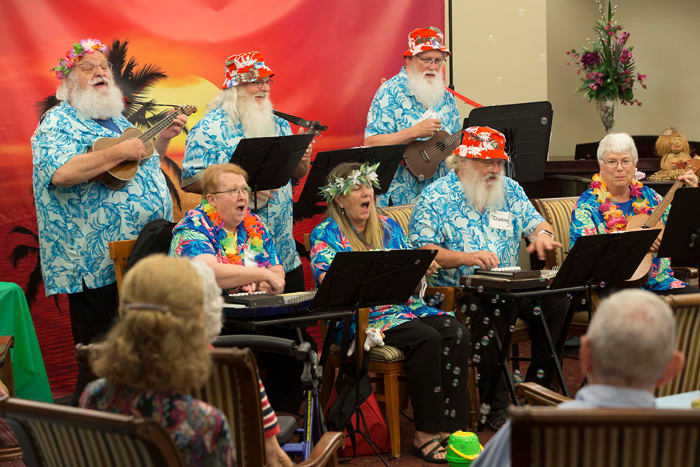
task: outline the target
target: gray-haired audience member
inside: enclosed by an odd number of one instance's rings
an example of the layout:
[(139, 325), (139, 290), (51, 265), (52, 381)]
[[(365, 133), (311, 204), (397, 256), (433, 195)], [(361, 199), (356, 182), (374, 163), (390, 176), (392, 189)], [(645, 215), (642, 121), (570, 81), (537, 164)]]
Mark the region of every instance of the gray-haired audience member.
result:
[[(614, 294), (602, 302), (594, 314), (586, 335), (581, 338), (580, 360), (583, 371), (588, 375), (590, 384), (578, 391), (575, 400), (561, 404), (560, 408), (610, 408), (655, 407), (653, 388), (662, 385), (674, 377), (683, 367), (684, 355), (675, 349), (675, 325), (673, 315), (668, 305), (655, 294), (638, 289), (628, 289)], [(507, 422), (486, 445), (472, 467), (495, 466), (511, 466), (510, 422)]]

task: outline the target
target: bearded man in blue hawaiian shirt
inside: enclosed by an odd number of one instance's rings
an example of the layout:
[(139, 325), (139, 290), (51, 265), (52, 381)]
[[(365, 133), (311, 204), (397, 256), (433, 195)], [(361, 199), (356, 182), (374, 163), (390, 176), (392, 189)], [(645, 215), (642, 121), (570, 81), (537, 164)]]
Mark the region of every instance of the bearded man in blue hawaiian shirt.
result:
[[(414, 246), (438, 250), (436, 260), (442, 268), (438, 272), (435, 285), (458, 286), (461, 277), (473, 274), (476, 268), (486, 269), (517, 266), (521, 238), (530, 237), (528, 252), (535, 252), (544, 260), (544, 251), (563, 246), (555, 241), (552, 227), (537, 212), (518, 183), (502, 174), (508, 156), (504, 153), (505, 139), (502, 133), (487, 127), (471, 127), (464, 130), (462, 143), (446, 161), (452, 172), (424, 189), (409, 220), (409, 238)], [(479, 387), (482, 398), (490, 392), (495, 393), (487, 423), (495, 430), (506, 421), (507, 392), (504, 379), (498, 376), (495, 390), (490, 384), (494, 378), (497, 356), (493, 346), (474, 344), (481, 376)], [(539, 309), (524, 301), (517, 315), (529, 323), (533, 357), (526, 379), (548, 385), (554, 370), (544, 332), (539, 323)], [(569, 301), (565, 297), (541, 297), (541, 310), (547, 322), (555, 346), (563, 331)], [(484, 306), (491, 306), (491, 302), (476, 296), (471, 321), (476, 342), (488, 334), (490, 327), (481, 314)]]
[[(457, 132), (461, 128), (459, 113), (453, 96), (446, 90), (442, 71), (446, 58), (451, 54), (444, 44), (444, 37), (440, 30), (434, 27), (414, 29), (409, 35), (409, 49), (403, 54), (406, 64), (399, 73), (382, 84), (377, 91), (369, 109), (365, 131), (364, 145), (369, 146), (406, 144), (418, 140), (425, 140), (434, 136), (438, 131), (443, 130), (451, 134)], [(443, 160), (439, 165), (434, 175), (421, 181), (410, 173), (403, 165), (399, 166), (387, 193), (377, 196), (377, 206), (382, 207), (390, 205), (413, 204), (424, 188), (437, 179), (446, 175), (448, 171)]]
[[(231, 55), (226, 61), (226, 77), (221, 91), (209, 104), (204, 115), (188, 134), (183, 165), (182, 186), (185, 191), (201, 193), (200, 178), (203, 170), (212, 165), (229, 161), (240, 141), (245, 138), (291, 135), (292, 131), (288, 122), (274, 115), (269, 95), (273, 80), (274, 73), (258, 51)], [(293, 207), (291, 180), (280, 189), (258, 192), (258, 209), (253, 211), (269, 229), (279, 257), (285, 272), (285, 292), (304, 291), (304, 276), (292, 231), (293, 223)], [(301, 179), (308, 172), (312, 147), (310, 145), (295, 171), (294, 178)]]
[[(75, 343), (89, 343), (108, 330), (117, 315), (118, 300), (114, 267), (108, 253), (108, 242), (136, 238), (146, 223), (156, 219), (172, 220), (172, 200), (160, 167), (160, 155), (164, 154), (172, 138), (178, 135), (186, 122), (185, 115), (177, 117), (171, 125), (160, 133), (155, 142), (156, 152), (152, 158), (139, 138), (130, 138), (105, 149), (89, 151), (96, 139), (104, 137), (117, 137), (126, 129), (133, 126), (121, 115), (124, 105), (123, 95), (116, 85), (106, 55), (107, 47), (96, 39), (84, 39), (73, 45), (54, 69), (61, 82), (55, 95), (61, 102), (44, 115), (32, 138), (33, 164), (33, 185), (39, 237), (41, 269), (47, 296), (62, 293), (68, 294), (72, 330)], [(141, 161), (133, 179), (120, 190), (111, 190), (95, 179), (123, 161)], [(77, 396), (85, 382), (80, 373)]]

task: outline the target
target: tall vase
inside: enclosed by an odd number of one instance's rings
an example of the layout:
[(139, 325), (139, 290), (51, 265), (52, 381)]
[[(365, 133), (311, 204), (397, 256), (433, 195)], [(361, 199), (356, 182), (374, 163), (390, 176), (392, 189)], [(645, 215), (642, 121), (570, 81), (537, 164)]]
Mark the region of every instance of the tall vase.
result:
[(615, 108), (617, 101), (614, 99), (603, 99), (598, 102), (598, 110), (599, 116), (603, 125), (605, 129), (606, 133), (610, 133), (614, 125), (614, 114)]

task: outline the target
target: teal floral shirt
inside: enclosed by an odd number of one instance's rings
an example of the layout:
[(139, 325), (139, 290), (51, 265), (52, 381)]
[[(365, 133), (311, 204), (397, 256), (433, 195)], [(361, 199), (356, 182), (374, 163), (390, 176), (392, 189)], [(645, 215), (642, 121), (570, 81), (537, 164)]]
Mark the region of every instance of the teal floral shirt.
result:
[[(572, 247), (578, 238), (582, 236), (608, 233), (603, 215), (599, 208), (600, 204), (592, 189), (588, 189), (579, 198), (576, 206), (572, 213), (572, 220), (570, 230), (570, 247)], [(671, 269), (670, 258), (656, 258), (652, 259), (652, 268), (649, 279), (644, 288), (653, 291), (661, 291), (686, 287), (685, 283), (675, 278)], [(658, 205), (661, 198), (659, 194), (650, 188), (643, 185), (642, 194), (652, 208)], [(634, 214), (632, 200), (624, 203), (616, 203), (627, 219)], [(661, 218), (664, 224), (668, 216), (668, 209)]]
[[(391, 134), (410, 127), (421, 121), (421, 117), (427, 110), (410, 91), (408, 85), (408, 79), (404, 66), (399, 73), (382, 84), (378, 89), (372, 101), (367, 117), (365, 132), (365, 138), (380, 134)], [(387, 193), (377, 196), (377, 206), (388, 206), (390, 197), (393, 205), (414, 204), (416, 200), (424, 188), (434, 181), (447, 174), (448, 170), (443, 161), (439, 165), (437, 170), (433, 177), (420, 181), (413, 176), (403, 165), (399, 165)], [(445, 91), (443, 96), (431, 110), (442, 122), (442, 129), (451, 134), (457, 132), (461, 127), (460, 116), (454, 98), (449, 92)]]
[[(313, 229), (310, 237), (311, 249), (311, 268), (314, 279), (318, 285), (319, 276), (328, 270), (337, 252), (347, 252), (352, 251), (348, 238), (341, 232), (339, 225), (333, 218), (327, 218)], [(404, 305), (384, 305), (370, 308), (369, 327), (379, 329), (383, 331), (399, 325), (410, 320), (437, 315), (453, 315), (429, 306), (420, 298), (412, 296)], [(404, 232), (399, 224), (394, 220), (385, 216), (379, 216), (384, 231), (384, 246), (385, 250), (400, 249), (410, 249)], [(353, 322), (351, 330), (351, 337), (355, 332), (355, 323)], [(336, 338), (341, 337), (341, 329), (337, 329)]]

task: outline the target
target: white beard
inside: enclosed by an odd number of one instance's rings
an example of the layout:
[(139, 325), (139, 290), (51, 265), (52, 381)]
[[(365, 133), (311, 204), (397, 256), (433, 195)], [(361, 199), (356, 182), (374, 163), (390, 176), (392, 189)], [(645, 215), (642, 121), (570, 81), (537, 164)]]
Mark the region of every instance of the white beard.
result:
[(90, 80), (88, 89), (79, 89), (77, 85), (68, 91), (68, 99), (69, 104), (85, 117), (93, 119), (104, 119), (115, 118), (121, 115), (124, 108), (123, 94), (113, 81), (107, 81), (107, 88), (99, 90), (92, 86), (96, 82), (101, 79)]
[[(476, 171), (470, 169), (468, 165), (460, 175), (465, 195), (466, 200), (479, 210), (488, 209), (497, 209), (503, 207), (505, 203), (505, 183), (503, 174), (494, 175), (488, 175), (480, 178)], [(493, 182), (489, 185), (487, 181), (491, 178), (495, 178)]]
[(254, 137), (262, 137), (277, 136), (277, 132), (275, 122), (273, 116), (273, 108), (268, 94), (262, 104), (258, 103), (255, 97), (247, 94), (241, 89), (237, 97), (236, 108), (237, 116), (243, 127), (245, 136), (249, 138)]
[(433, 78), (428, 80), (425, 76), (428, 72), (422, 74), (414, 70), (407, 67), (406, 71), (408, 79), (408, 87), (412, 94), (428, 109), (434, 107), (441, 99), (445, 91), (444, 78), (440, 72)]

